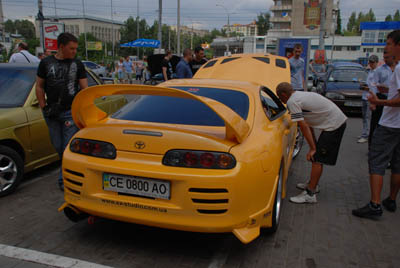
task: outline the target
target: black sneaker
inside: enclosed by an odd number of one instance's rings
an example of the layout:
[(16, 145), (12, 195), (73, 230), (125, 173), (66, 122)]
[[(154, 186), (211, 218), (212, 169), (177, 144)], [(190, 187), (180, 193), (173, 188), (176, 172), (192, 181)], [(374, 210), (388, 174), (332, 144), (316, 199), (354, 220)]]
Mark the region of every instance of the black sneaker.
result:
[(366, 206), (351, 211), (354, 216), (365, 218), (371, 218), (380, 217), (383, 213), (382, 208), (379, 204), (377, 207), (375, 207), (370, 203), (369, 202)]
[(386, 208), (385, 209), (391, 212), (395, 212), (397, 207), (396, 205), (396, 201), (391, 199), (392, 198), (388, 197), (386, 199), (382, 201), (382, 205)]

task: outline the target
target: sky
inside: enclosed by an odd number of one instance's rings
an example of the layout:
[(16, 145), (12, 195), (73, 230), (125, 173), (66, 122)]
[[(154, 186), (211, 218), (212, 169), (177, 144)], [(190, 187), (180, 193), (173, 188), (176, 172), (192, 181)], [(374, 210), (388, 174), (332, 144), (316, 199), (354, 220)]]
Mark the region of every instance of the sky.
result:
[[(254, 20), (260, 12), (268, 12), (270, 7), (274, 4), (272, 0), (181, 0), (181, 25), (185, 25), (199, 29), (211, 29), (215, 28), (219, 29), (227, 23), (228, 13), (230, 19), (230, 23), (248, 24)], [(111, 1), (113, 5), (113, 20), (124, 22), (130, 16), (137, 17), (137, 1), (139, 1), (139, 16), (146, 19), (148, 24), (152, 25), (154, 20), (158, 19), (158, 0), (43, 0), (43, 12), (45, 16), (54, 16), (56, 11), (57, 15), (83, 15), (83, 2), (84, 2), (86, 14), (92, 16), (111, 19)], [(346, 26), (349, 17), (353, 11), (367, 13), (371, 7), (376, 15), (378, 21), (383, 21), (388, 14), (394, 14), (395, 10), (400, 8), (400, 0), (341, 0), (340, 5), (342, 20), (342, 27)], [(36, 15), (38, 10), (38, 0), (1, 0), (3, 5), (3, 11), (5, 19), (20, 19), (30, 16)], [(163, 0), (163, 23), (171, 25), (176, 25), (177, 21), (177, 0)]]

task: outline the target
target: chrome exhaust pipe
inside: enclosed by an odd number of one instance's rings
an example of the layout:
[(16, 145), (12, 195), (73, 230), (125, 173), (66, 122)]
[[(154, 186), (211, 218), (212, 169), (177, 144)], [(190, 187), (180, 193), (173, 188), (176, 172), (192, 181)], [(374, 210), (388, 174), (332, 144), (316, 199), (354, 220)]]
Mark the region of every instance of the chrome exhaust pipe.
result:
[(80, 211), (75, 208), (70, 206), (66, 206), (63, 210), (67, 218), (73, 222), (78, 222), (87, 218), (89, 215)]

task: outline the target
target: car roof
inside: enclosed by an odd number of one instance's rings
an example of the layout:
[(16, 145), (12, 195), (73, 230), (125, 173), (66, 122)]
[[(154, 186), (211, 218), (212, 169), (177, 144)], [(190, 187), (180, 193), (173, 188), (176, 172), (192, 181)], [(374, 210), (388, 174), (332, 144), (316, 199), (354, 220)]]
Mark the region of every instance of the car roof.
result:
[(334, 68), (343, 67), (351, 67), (362, 68), (362, 69), (364, 68), (361, 64), (352, 62), (347, 62), (343, 61), (341, 62), (336, 62), (332, 63), (332, 65)]
[(257, 54), (234, 54), (230, 56), (213, 59), (204, 64), (195, 74), (194, 78), (223, 80), (227, 80), (247, 82), (268, 87), (271, 91), (275, 92), (277, 85), (282, 82), (290, 82), (290, 66), (287, 58), (270, 54), (264, 54), (261, 53)]

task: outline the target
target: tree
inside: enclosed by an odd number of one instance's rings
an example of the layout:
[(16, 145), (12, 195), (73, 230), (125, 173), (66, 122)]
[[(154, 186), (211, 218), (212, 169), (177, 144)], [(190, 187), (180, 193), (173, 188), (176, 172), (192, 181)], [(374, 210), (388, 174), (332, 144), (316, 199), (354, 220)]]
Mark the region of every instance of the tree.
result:
[(9, 19), (5, 22), (4, 21), (5, 32), (11, 33), (15, 33), (15, 26), (13, 21)]
[(356, 12), (352, 12), (348, 22), (347, 25), (347, 32), (353, 32), (355, 31), (356, 23)]
[(400, 21), (400, 14), (399, 10), (396, 10), (396, 11), (393, 17), (393, 21)]
[(335, 34), (340, 35), (342, 34), (342, 27), (341, 22), (342, 24), (341, 17), (340, 9), (338, 10), (337, 19), (337, 24)]
[(374, 13), (371, 8), (368, 13), (365, 15), (364, 20), (368, 22), (375, 22), (376, 20), (376, 18)]
[(389, 21), (393, 21), (392, 16), (390, 14), (386, 16), (385, 20), (386, 22)]
[(262, 36), (267, 34), (267, 33), (270, 28), (270, 13), (266, 12), (267, 13), (260, 13), (257, 17), (256, 23), (258, 28), (258, 35)]
[(4, 23), (5, 27), (5, 31), (10, 33), (14, 33), (18, 32), (18, 34), (20, 34), (26, 39), (31, 39), (35, 38), (35, 27), (33, 23), (27, 20), (16, 20), (14, 21), (8, 20)]

